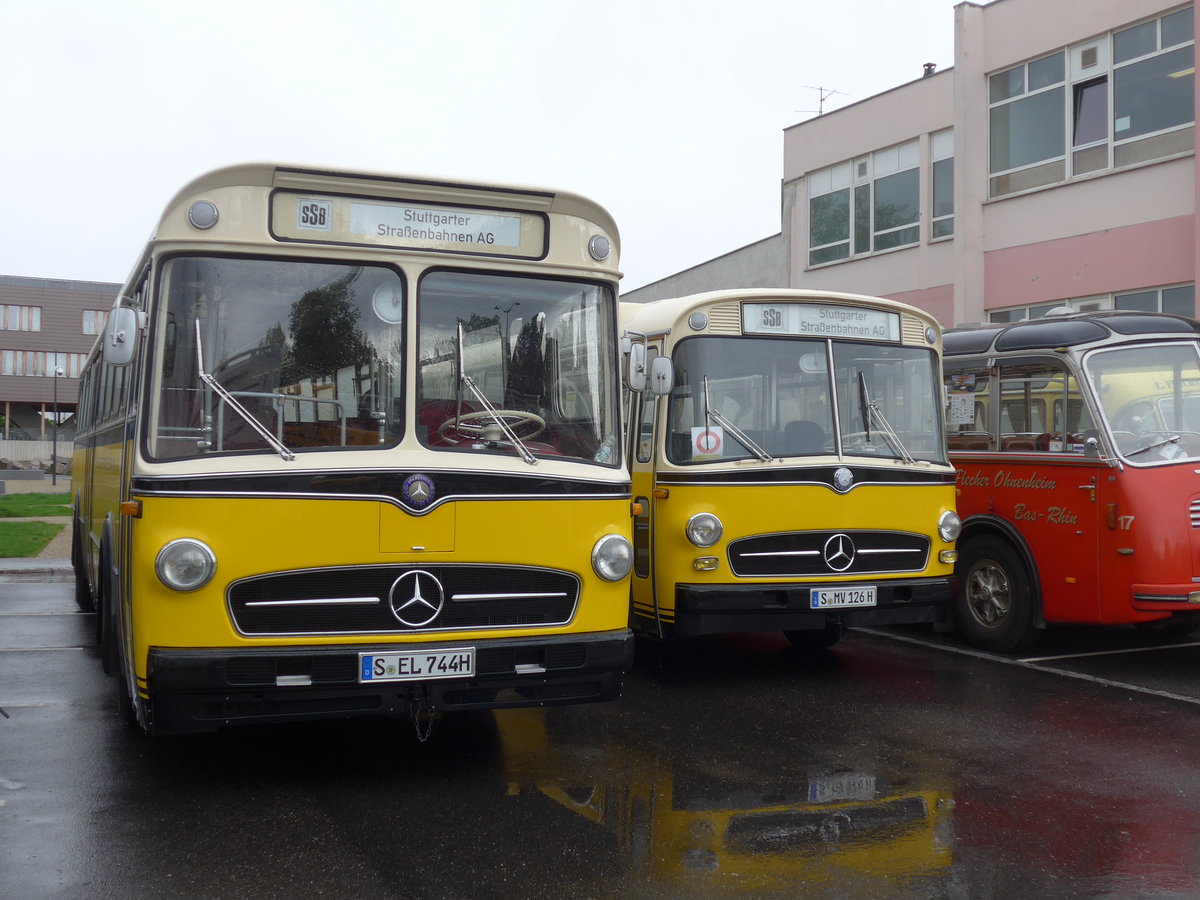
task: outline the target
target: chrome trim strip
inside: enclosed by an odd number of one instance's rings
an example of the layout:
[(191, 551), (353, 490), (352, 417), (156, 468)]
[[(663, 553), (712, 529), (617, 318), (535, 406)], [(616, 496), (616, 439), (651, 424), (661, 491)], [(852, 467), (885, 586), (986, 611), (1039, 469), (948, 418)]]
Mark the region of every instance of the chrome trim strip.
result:
[(329, 605), (368, 605), (381, 603), (382, 599), (378, 597), (364, 597), (362, 598), (333, 598), (323, 599), (319, 598), (298, 600), (249, 601), (244, 604), (245, 607), (269, 607), (292, 606)]
[(736, 553), (736, 555), (743, 558), (752, 557), (791, 556), (817, 556), (821, 555), (821, 550), (797, 550), (795, 551), (768, 551), (745, 553)]
[(568, 597), (566, 592), (527, 592), (525, 593), (499, 593), (477, 594), (458, 594), (451, 597), (451, 601), (458, 601), (467, 602), (479, 600), (563, 598)]

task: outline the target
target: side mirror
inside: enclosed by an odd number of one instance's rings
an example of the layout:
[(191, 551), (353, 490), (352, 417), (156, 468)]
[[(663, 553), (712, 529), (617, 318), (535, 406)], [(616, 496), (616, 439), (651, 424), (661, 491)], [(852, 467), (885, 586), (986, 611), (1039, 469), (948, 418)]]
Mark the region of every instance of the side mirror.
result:
[(115, 305), (109, 314), (103, 338), (103, 358), (106, 363), (115, 366), (125, 366), (131, 363), (136, 352), (140, 328), (140, 318), (138, 310), (128, 307)]
[(632, 343), (628, 355), (627, 385), (630, 391), (637, 393), (645, 389), (647, 380), (646, 365), (646, 343)]
[(652, 393), (657, 396), (664, 396), (670, 393), (673, 386), (673, 371), (671, 360), (665, 356), (657, 356), (652, 360), (649, 378)]

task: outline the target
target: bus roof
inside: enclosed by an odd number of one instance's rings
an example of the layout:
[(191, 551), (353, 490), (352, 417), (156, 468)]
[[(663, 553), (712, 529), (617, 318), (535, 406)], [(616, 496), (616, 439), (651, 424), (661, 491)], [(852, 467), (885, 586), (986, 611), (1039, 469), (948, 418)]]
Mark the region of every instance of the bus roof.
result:
[(854, 305), (881, 305), (893, 310), (918, 316), (932, 324), (937, 322), (930, 313), (905, 303), (891, 299), (852, 293), (819, 290), (778, 288), (774, 289), (726, 289), (640, 303), (621, 302), (622, 325), (627, 325), (635, 319), (649, 331), (669, 327), (696, 307), (712, 304), (736, 302), (796, 302), (807, 301)]
[(1181, 316), (1152, 312), (1112, 310), (1097, 312), (1071, 312), (1064, 308), (1053, 310), (1042, 318), (1006, 323), (994, 323), (960, 326), (946, 331), (943, 336), (943, 348), (945, 356), (998, 352), (1053, 349), (1103, 341), (1116, 336), (1151, 336), (1177, 337), (1182, 334), (1193, 337), (1200, 335), (1200, 321)]
[(223, 187), (250, 185), (305, 191), (351, 194), (383, 198), (391, 196), (408, 200), (421, 200), (424, 193), (432, 201), (573, 215), (590, 220), (613, 236), (614, 249), (619, 250), (619, 232), (614, 220), (604, 207), (580, 195), (555, 189), (526, 187), (499, 183), (475, 183), (443, 178), (276, 163), (244, 163), (221, 168), (199, 176), (180, 189), (164, 209), (171, 209), (195, 194)]
[(524, 187), (499, 183), (474, 183), (442, 178), (268, 162), (252, 162), (232, 165), (200, 175), (180, 188), (165, 206), (147, 242), (143, 247), (128, 277), (126, 286), (137, 280), (148, 264), (154, 242), (161, 237), (168, 217), (197, 195), (227, 187), (256, 186), (306, 192), (340, 194), (517, 210), (575, 216), (591, 222), (609, 236), (616, 259), (620, 258), (620, 234), (614, 219), (604, 207), (580, 195), (556, 189)]

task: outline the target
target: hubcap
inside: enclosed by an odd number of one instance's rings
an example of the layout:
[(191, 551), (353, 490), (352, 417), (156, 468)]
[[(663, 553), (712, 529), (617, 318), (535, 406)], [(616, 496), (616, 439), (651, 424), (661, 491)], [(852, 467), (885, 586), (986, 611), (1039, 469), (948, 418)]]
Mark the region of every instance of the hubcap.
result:
[(968, 577), (966, 588), (968, 605), (973, 616), (980, 625), (989, 628), (995, 628), (1002, 624), (1011, 610), (1011, 589), (1007, 575), (1003, 568), (991, 560), (981, 560), (972, 569)]

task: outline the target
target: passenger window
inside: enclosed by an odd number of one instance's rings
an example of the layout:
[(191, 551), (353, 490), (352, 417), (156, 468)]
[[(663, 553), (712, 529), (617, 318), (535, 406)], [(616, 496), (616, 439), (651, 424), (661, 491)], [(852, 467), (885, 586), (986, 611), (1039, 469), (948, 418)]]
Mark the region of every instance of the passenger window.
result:
[(988, 373), (986, 368), (976, 365), (957, 368), (947, 367), (945, 374), (946, 408), (946, 426), (948, 449), (962, 451), (987, 451), (990, 447), (987, 416), (988, 404)]
[(1002, 365), (1000, 376), (1001, 406), (999, 420), (998, 449), (1009, 452), (1045, 452), (1083, 454), (1086, 437), (1094, 433), (1094, 423), (1074, 375), (1056, 361)]

